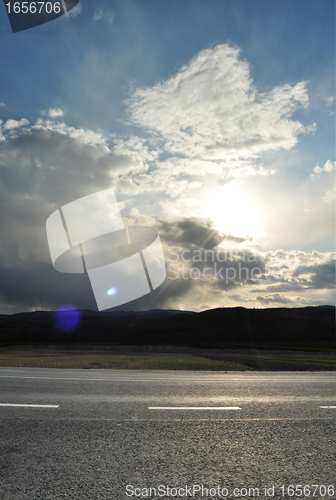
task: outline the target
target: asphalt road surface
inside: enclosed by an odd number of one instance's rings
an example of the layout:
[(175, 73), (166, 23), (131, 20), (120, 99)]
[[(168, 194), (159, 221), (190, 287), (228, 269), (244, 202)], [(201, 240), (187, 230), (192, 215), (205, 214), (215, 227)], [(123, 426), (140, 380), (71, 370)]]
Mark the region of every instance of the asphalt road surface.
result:
[(306, 498), (336, 498), (332, 485), (336, 488), (336, 373), (273, 372), (255, 373), (232, 372), (228, 373), (196, 372), (28, 369), (0, 368), (0, 498), (17, 500), (46, 499), (100, 499), (119, 500), (143, 498), (181, 499), (231, 498)]

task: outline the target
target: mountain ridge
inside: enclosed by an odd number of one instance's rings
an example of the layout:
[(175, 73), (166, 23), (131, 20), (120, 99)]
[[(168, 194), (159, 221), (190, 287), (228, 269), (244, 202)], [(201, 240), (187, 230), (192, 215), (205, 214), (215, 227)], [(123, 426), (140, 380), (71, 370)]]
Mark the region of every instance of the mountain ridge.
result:
[(0, 315), (0, 345), (31, 344), (71, 344), (138, 345), (178, 345), (199, 348), (230, 348), (234, 346), (248, 348), (279, 348), (284, 349), (293, 348), (324, 348), (335, 349), (335, 306), (308, 306), (301, 308), (280, 308), (250, 309), (242, 307), (209, 309), (201, 312), (170, 310), (154, 310), (137, 312), (115, 311), (96, 312), (92, 311), (79, 311), (80, 319), (78, 327), (65, 329), (59, 326), (55, 320), (56, 311), (40, 311), (20, 313), (12, 315)]

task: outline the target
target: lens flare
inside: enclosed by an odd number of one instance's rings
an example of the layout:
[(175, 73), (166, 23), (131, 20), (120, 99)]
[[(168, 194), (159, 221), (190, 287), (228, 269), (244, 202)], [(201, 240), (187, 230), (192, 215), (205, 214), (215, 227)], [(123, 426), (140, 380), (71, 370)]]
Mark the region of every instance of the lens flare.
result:
[(74, 306), (70, 304), (61, 307), (57, 310), (54, 316), (54, 321), (56, 328), (64, 332), (71, 332), (75, 330), (78, 326), (80, 322), (80, 311)]
[(117, 293), (117, 289), (115, 287), (111, 287), (108, 291), (107, 294), (109, 295), (113, 295)]

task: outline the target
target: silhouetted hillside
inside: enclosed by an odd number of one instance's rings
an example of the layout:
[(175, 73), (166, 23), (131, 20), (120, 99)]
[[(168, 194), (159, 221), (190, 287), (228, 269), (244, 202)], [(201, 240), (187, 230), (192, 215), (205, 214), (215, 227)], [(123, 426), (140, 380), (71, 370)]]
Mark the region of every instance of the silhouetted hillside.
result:
[(335, 349), (335, 307), (329, 306), (316, 307), (292, 308), (246, 309), (242, 307), (213, 309), (198, 313), (186, 311), (158, 310), (143, 312), (107, 312), (81, 311), (81, 320), (79, 326), (72, 332), (61, 331), (54, 325), (55, 312), (35, 312), (10, 315), (0, 315), (0, 345), (27, 344), (102, 344), (125, 345), (179, 345), (208, 348), (247, 347), (255, 348), (314, 349)]

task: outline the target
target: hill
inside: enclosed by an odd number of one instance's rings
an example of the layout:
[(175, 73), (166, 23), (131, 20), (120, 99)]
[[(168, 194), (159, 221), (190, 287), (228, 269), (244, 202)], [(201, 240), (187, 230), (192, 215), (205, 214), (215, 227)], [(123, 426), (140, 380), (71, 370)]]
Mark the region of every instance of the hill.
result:
[(186, 346), (200, 348), (237, 348), (320, 350), (335, 350), (335, 306), (317, 306), (319, 307), (289, 308), (248, 309), (241, 307), (212, 309), (197, 313), (189, 311), (159, 310), (140, 312), (104, 312), (80, 311), (81, 321), (74, 331), (60, 331), (55, 324), (55, 313), (50, 311), (42, 311), (0, 316), (0, 345), (5, 346), (19, 344), (31, 345), (35, 344), (48, 345), (53, 344), (92, 345), (96, 344), (121, 345), (165, 345)]

